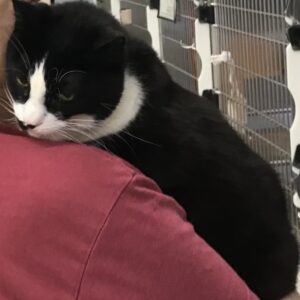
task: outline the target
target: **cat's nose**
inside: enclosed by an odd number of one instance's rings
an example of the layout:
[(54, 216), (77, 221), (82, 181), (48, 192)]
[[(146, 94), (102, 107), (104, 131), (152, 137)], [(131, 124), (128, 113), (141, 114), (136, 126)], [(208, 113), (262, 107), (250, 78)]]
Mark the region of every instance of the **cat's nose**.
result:
[(18, 124), (21, 129), (25, 131), (25, 130), (32, 129), (36, 127), (35, 125), (27, 124), (19, 120), (17, 120)]

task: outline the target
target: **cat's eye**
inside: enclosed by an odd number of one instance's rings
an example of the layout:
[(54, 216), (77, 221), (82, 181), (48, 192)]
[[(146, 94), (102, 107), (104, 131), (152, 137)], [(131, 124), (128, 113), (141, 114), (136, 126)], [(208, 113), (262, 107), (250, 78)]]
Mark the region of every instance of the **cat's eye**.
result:
[(72, 101), (74, 99), (74, 95), (67, 96), (63, 94), (59, 94), (59, 96), (58, 94), (59, 100), (66, 102)]
[(29, 85), (28, 81), (23, 79), (19, 77), (18, 78), (17, 76), (16, 81), (18, 84), (20, 86), (24, 88), (27, 88)]

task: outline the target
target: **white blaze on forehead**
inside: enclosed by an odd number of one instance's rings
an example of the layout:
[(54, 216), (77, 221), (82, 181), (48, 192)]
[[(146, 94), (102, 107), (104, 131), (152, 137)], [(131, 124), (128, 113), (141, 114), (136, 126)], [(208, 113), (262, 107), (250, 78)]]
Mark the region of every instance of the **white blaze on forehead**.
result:
[(35, 69), (33, 73), (30, 77), (30, 84), (31, 88), (30, 95), (30, 100), (39, 103), (44, 103), (44, 98), (46, 91), (46, 84), (44, 76), (45, 76), (45, 72), (44, 68), (45, 64), (45, 59), (44, 59), (38, 64), (36, 64)]
[(28, 125), (38, 125), (42, 122), (44, 118), (46, 113), (45, 100), (46, 91), (45, 72), (45, 57), (41, 62), (36, 64), (33, 72), (30, 76), (29, 82), (30, 84), (30, 94), (28, 100), (24, 104), (16, 103), (14, 105), (15, 114), (18, 119)]

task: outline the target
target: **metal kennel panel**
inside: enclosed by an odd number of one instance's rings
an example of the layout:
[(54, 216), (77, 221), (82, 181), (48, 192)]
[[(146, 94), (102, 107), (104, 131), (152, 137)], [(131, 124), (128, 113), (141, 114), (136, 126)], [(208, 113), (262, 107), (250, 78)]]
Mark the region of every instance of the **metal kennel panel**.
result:
[(152, 41), (151, 36), (148, 30), (147, 21), (147, 16), (146, 11), (149, 4), (149, 0), (97, 0), (98, 6), (112, 13), (115, 17), (121, 21), (126, 28), (132, 35), (145, 41), (151, 45)]
[[(152, 44), (152, 38), (157, 38), (160, 40), (158, 44), (160, 49), (156, 49), (169, 71), (173, 79), (178, 83), (188, 89), (196, 93), (198, 92), (198, 79), (201, 72), (201, 60), (195, 48), (195, 21), (197, 17), (197, 7), (192, 0), (177, 1), (177, 9), (176, 22), (163, 19), (158, 19), (159, 33), (153, 32), (156, 35), (152, 37), (148, 30), (149, 22), (147, 25), (147, 7), (151, 2), (148, 0), (121, 0), (120, 5), (121, 10), (131, 9), (131, 24), (125, 26), (131, 34), (144, 40), (149, 44)], [(103, 3), (100, 6), (110, 9), (106, 3), (119, 0), (98, 0)]]
[(288, 4), (287, 8), (285, 12), (286, 18), (287, 23), (291, 26), (291, 25), (300, 24), (300, 1), (298, 0), (288, 0)]
[[(291, 11), (290, 0), (253, 0), (249, 1), (233, 0), (217, 0), (205, 2), (215, 5), (215, 24), (211, 28), (212, 56), (219, 56), (223, 51), (223, 63), (213, 66), (214, 88), (220, 92), (219, 99), (220, 109), (232, 125), (252, 148), (276, 169), (289, 196), (293, 195), (290, 146), (290, 130), (294, 114), (293, 100), (287, 87), (286, 46), (287, 46), (285, 14)], [(201, 36), (196, 35), (198, 12), (196, 4), (201, 4), (206, 1), (180, 0), (177, 4), (176, 22), (159, 18), (157, 30), (151, 31), (152, 38), (159, 39), (156, 49), (175, 81), (186, 88), (196, 93), (202, 88), (198, 86), (202, 67), (201, 60), (209, 60), (209, 56), (200, 58), (197, 52), (202, 43), (209, 42)], [(149, 25), (153, 20), (147, 20), (147, 8), (150, 0), (120, 0), (120, 6), (121, 10), (131, 9), (131, 22), (127, 27), (130, 32), (151, 44), (151, 36), (148, 31)], [(289, 209), (293, 223), (297, 224), (296, 211), (289, 200)], [(101, 2), (110, 2), (105, 0)]]
[(175, 22), (168, 20), (160, 19), (161, 48), (161, 56), (169, 71), (173, 79), (182, 86), (196, 93), (198, 92), (198, 81), (201, 71), (201, 60), (195, 48), (195, 23), (197, 16), (197, 8), (193, 0), (186, 0), (182, 1), (177, 1), (177, 9), (176, 20)]
[[(287, 43), (286, 34), (285, 11), (289, 0), (253, 0), (249, 1), (231, 0), (215, 0), (215, 19), (216, 23), (212, 28), (212, 40), (213, 54), (217, 55), (225, 51), (227, 56), (223, 63), (214, 66), (214, 85), (220, 92), (220, 108), (231, 124), (251, 147), (275, 168), (278, 173), (290, 199), (293, 193), (290, 146), (290, 128), (293, 122), (294, 108), (294, 103), (287, 86), (286, 49)], [(291, 201), (288, 202), (293, 223), (297, 224), (296, 212)]]
[[(139, 38), (145, 41), (149, 44), (151, 45), (152, 41), (151, 36), (148, 30), (147, 25), (147, 16), (146, 11), (148, 4), (149, 6), (149, 1), (147, 0), (122, 0), (120, 1), (121, 5), (121, 11), (124, 10), (128, 9), (130, 10), (131, 18), (131, 24), (125, 26), (130, 33)], [(114, 1), (118, 1), (116, 0), (111, 0)]]

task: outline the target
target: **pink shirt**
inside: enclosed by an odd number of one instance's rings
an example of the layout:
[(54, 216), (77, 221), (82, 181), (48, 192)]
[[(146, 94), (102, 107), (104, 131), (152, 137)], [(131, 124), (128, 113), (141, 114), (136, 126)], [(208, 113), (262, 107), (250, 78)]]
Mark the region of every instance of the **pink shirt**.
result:
[(186, 221), (184, 211), (170, 198), (161, 194), (156, 184), (119, 159), (105, 152), (95, 148), (72, 144), (56, 144), (32, 140), (24, 137), (0, 134), (0, 155), (1, 159), (0, 182), (0, 300), (141, 300), (190, 300), (200, 299), (215, 300), (253, 300), (257, 298), (234, 272), (204, 241), (195, 234), (191, 225)]

